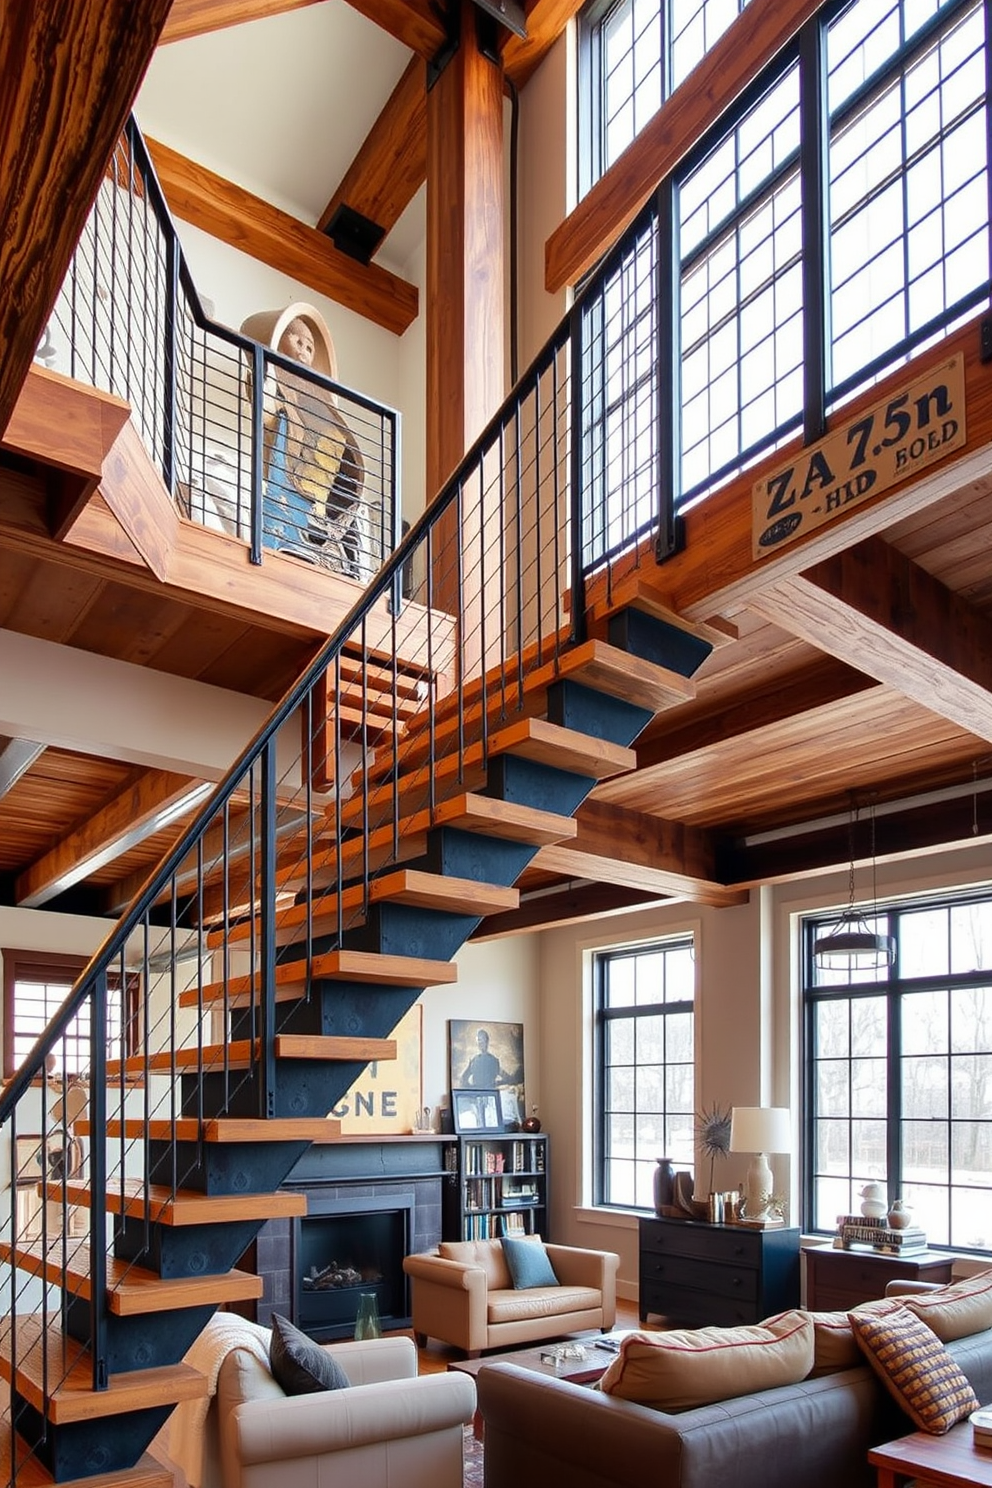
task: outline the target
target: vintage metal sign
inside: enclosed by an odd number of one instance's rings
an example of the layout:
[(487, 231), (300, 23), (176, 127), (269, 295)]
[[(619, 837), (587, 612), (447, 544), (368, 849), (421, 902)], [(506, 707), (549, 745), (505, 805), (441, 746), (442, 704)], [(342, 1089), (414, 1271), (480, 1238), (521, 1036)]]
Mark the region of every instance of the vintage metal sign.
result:
[(752, 551), (755, 558), (767, 556), (834, 519), (847, 509), (910, 477), (966, 442), (963, 358), (959, 354), (919, 378), (903, 391), (865, 411), (755, 484), (752, 493)]

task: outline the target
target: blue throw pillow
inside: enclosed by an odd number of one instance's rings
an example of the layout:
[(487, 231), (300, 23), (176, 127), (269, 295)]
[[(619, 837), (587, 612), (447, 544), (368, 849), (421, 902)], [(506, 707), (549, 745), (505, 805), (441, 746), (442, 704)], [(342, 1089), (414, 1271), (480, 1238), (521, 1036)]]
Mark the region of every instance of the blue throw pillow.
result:
[(523, 1289), (559, 1285), (543, 1242), (538, 1238), (512, 1238), (504, 1237), (501, 1242), (514, 1289)]
[(273, 1313), (269, 1355), (272, 1376), (288, 1396), (346, 1388), (350, 1381), (336, 1359), (321, 1348), (282, 1316)]

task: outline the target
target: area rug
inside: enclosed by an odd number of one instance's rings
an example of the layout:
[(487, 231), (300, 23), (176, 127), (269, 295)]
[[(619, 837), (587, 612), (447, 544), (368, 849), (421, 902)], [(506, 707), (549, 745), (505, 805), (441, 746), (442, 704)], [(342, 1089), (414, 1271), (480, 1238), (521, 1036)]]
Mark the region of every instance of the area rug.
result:
[(475, 1438), (472, 1427), (468, 1426), (464, 1428), (464, 1448), (463, 1453), (464, 1471), (463, 1478), (464, 1488), (483, 1488), (483, 1443)]

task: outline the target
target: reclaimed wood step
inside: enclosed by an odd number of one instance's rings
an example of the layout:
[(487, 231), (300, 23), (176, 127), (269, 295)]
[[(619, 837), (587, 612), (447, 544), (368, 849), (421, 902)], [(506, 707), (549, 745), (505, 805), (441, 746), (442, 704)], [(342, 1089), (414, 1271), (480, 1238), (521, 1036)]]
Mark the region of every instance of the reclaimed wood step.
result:
[[(107, 1061), (107, 1073), (110, 1078), (121, 1075), (142, 1075), (146, 1072), (219, 1072), (225, 1069), (248, 1069), (258, 1064), (263, 1055), (261, 1040), (236, 1040), (230, 1043), (158, 1051), (145, 1055), (131, 1056), (124, 1060)], [(364, 1063), (396, 1059), (395, 1040), (344, 1036), (322, 1037), (279, 1034), (274, 1036), (274, 1052), (277, 1059), (319, 1059), (331, 1062), (360, 1060)]]
[[(107, 1259), (107, 1305), (110, 1312), (123, 1317), (258, 1299), (263, 1293), (263, 1277), (233, 1269), (222, 1275), (213, 1274), (187, 1278), (164, 1278), (145, 1268), (110, 1255)], [(90, 1246), (87, 1238), (65, 1241), (60, 1238), (43, 1247), (41, 1240), (15, 1246), (0, 1240), (0, 1259), (34, 1276), (42, 1276), (54, 1286), (62, 1287), (70, 1294), (88, 1300), (92, 1294)]]
[[(276, 1192), (210, 1196), (194, 1190), (172, 1190), (164, 1185), (145, 1185), (141, 1179), (112, 1179), (107, 1182), (105, 1197), (108, 1211), (143, 1219), (148, 1218), (174, 1228), (273, 1218), (291, 1218), (305, 1215), (307, 1211), (307, 1195), (284, 1190)], [(65, 1183), (46, 1184), (46, 1196), (51, 1199), (90, 1208), (93, 1195), (88, 1184), (70, 1179)]]
[[(462, 772), (484, 770), (486, 760), (509, 754), (602, 781), (633, 770), (637, 763), (635, 750), (590, 735), (586, 735), (538, 717), (522, 717), (490, 734), (485, 754), (481, 738), (465, 745), (461, 757)], [(411, 734), (398, 751), (398, 763), (401, 774), (401, 792), (418, 788), (432, 778), (439, 782), (447, 777), (459, 778), (457, 731), (448, 731), (444, 738), (445, 756), (429, 764), (426, 759), (431, 743), (430, 730), (416, 736)], [(373, 765), (368, 774), (371, 781), (392, 773), (392, 754), (388, 750)], [(344, 807), (341, 816), (347, 821), (349, 812)], [(419, 761), (420, 770), (413, 769)]]
[(625, 576), (591, 580), (586, 595), (586, 624), (592, 634), (603, 633), (610, 618), (628, 608), (637, 609), (695, 637), (716, 649), (730, 644), (739, 638), (738, 626), (718, 615), (705, 620), (694, 620), (673, 610), (662, 593), (653, 585), (643, 569), (638, 568)]
[[(175, 1120), (130, 1118), (123, 1122), (123, 1135), (128, 1139), (143, 1139), (146, 1134), (153, 1141), (203, 1142), (217, 1144), (317, 1141), (330, 1141), (340, 1136), (341, 1122), (332, 1118), (243, 1118), (231, 1117), (209, 1118), (182, 1117)], [(122, 1123), (117, 1119), (107, 1122), (106, 1129), (109, 1138), (120, 1138)], [(77, 1129), (85, 1135), (84, 1123), (77, 1123)]]
[[(480, 916), (516, 909), (520, 902), (518, 889), (411, 869), (400, 869), (368, 883), (368, 891), (361, 883), (346, 889), (341, 895), (329, 894), (317, 902), (295, 905), (278, 913), (276, 919), (276, 942), (283, 945), (297, 943), (309, 920), (310, 933), (315, 937), (337, 932), (339, 909), (346, 923), (356, 923), (366, 904), (394, 903), (458, 914)], [(223, 931), (209, 931), (206, 937), (208, 948), (248, 940), (258, 930), (251, 920), (246, 920)]]
[[(276, 1001), (296, 1001), (302, 996), (311, 980), (334, 980), (412, 988), (455, 984), (458, 978), (457, 965), (451, 962), (351, 950), (336, 950), (314, 958), (308, 967), (307, 960), (279, 964), (276, 969)], [(179, 998), (180, 1006), (193, 1007), (226, 1000), (229, 1007), (248, 1006), (259, 1001), (261, 994), (259, 975), (255, 974), (236, 977), (184, 991)], [(260, 1124), (267, 1127), (277, 1124), (268, 1121)]]
[[(134, 1467), (100, 1475), (61, 1481), (58, 1488), (175, 1488), (176, 1479), (172, 1470), (165, 1467), (148, 1453), (144, 1453), (138, 1463)], [(19, 1436), (15, 1436), (17, 1488), (52, 1488), (53, 1480), (49, 1472), (37, 1459)], [(0, 1414), (0, 1483), (10, 1484), (13, 1480), (9, 1410)]]
[[(61, 1331), (56, 1318), (28, 1314), (17, 1319), (13, 1329), (9, 1318), (0, 1323), (0, 1376), (9, 1381), (36, 1410), (55, 1425), (106, 1417), (203, 1398), (208, 1392), (208, 1382), (202, 1374), (182, 1363), (111, 1375), (106, 1390), (92, 1390), (92, 1364), (88, 1351)], [(10, 1362), (16, 1350), (16, 1368)]]

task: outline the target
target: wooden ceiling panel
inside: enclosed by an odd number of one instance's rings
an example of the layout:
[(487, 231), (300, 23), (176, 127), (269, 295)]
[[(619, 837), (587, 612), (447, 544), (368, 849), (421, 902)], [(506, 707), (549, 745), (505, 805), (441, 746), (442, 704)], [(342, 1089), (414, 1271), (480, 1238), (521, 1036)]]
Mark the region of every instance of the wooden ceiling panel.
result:
[(98, 603), (80, 617), (80, 622), (71, 635), (71, 643), (81, 649), (135, 664), (155, 666), (158, 651), (195, 612), (187, 605), (170, 598), (160, 597), (121, 583), (111, 582), (106, 585)]
[(286, 636), (260, 630), (244, 632), (214, 664), (202, 670), (198, 679), (276, 702), (302, 670), (310, 656), (316, 654), (316, 644), (306, 647)]
[(964, 764), (987, 752), (987, 745), (916, 704), (884, 688), (875, 688), (842, 702), (825, 705), (818, 715), (809, 714), (797, 721), (786, 718), (746, 735), (740, 735), (596, 787), (596, 798), (693, 825), (736, 831), (788, 806), (794, 817), (806, 816), (826, 795), (877, 788), (933, 765)]
[(16, 606), (16, 628), (20, 633), (57, 643), (70, 643), (81, 619), (99, 599), (104, 589), (104, 583), (99, 577), (72, 569), (62, 569), (46, 563), (32, 563), (30, 576), (22, 588)]
[(78, 822), (89, 817), (113, 794), (139, 773), (133, 766), (51, 747), (47, 749), (13, 787), (2, 803), (2, 830), (0, 834), (0, 871), (20, 871), (51, 848), (54, 843)]

